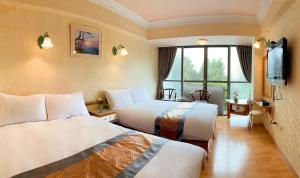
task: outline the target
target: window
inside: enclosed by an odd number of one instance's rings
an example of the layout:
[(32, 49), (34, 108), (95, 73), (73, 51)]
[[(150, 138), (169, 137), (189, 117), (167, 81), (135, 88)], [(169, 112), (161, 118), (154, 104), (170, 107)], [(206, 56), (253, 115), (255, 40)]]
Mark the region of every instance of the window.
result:
[(228, 79), (228, 48), (226, 47), (221, 47), (223, 48), (217, 47), (212, 47), (208, 48), (208, 66), (207, 73), (208, 81), (227, 81)]
[(183, 69), (183, 80), (184, 78), (183, 85), (183, 96), (188, 97), (189, 97), (189, 93), (190, 93), (195, 90), (203, 89), (204, 75), (204, 48), (184, 48)]
[(172, 88), (176, 89), (177, 95), (177, 96), (181, 96), (181, 73), (182, 59), (181, 61), (182, 55), (182, 48), (178, 48), (176, 54), (173, 64), (172, 68), (168, 77), (163, 83), (163, 87), (166, 88)]
[(204, 79), (204, 48), (185, 48), (184, 51), (184, 55), (183, 64), (184, 62), (183, 69), (183, 77), (185, 81), (203, 81)]
[(236, 48), (236, 46), (194, 46), (192, 47), (179, 47), (177, 51), (171, 71), (168, 77), (164, 82), (164, 88), (175, 88), (177, 92), (177, 96), (181, 96), (190, 97), (189, 93), (195, 90), (203, 89), (207, 89), (212, 92), (211, 102), (219, 105), (219, 111), (223, 111), (226, 109), (225, 104), (225, 98), (231, 98), (236, 90), (239, 94), (239, 98), (249, 98), (251, 91), (251, 84), (245, 78), (242, 70), (240, 64)]
[(231, 47), (230, 50), (230, 55), (231, 53), (230, 60), (231, 58), (230, 63), (230, 96), (234, 96), (233, 95), (236, 90), (239, 94), (239, 98), (249, 98), (251, 94), (251, 84), (248, 82), (247, 81), (242, 71), (238, 56), (236, 47)]

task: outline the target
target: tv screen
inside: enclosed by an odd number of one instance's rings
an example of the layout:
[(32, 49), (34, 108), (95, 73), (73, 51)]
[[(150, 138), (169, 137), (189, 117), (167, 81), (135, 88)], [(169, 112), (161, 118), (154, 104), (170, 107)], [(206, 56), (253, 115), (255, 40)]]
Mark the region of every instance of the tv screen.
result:
[(287, 47), (287, 40), (284, 38), (283, 38), (275, 44), (269, 49), (268, 54), (267, 74), (268, 79), (271, 84), (274, 85), (285, 85), (286, 83), (286, 73)]

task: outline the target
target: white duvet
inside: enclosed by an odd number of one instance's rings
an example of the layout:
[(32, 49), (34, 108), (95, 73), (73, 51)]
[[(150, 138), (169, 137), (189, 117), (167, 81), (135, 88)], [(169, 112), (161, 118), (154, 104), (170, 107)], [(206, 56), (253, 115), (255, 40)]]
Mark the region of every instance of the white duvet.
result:
[[(0, 178), (10, 177), (15, 175), (65, 158), (80, 152), (86, 149), (116, 136), (126, 131), (127, 129), (112, 124), (105, 121), (100, 121), (90, 117), (73, 117), (73, 118), (48, 121), (25, 123), (0, 127)], [(201, 170), (201, 165), (203, 160), (206, 156), (206, 152), (201, 148), (189, 144), (172, 141), (169, 141), (156, 155), (154, 158), (139, 171), (136, 177), (146, 178), (155, 177), (173, 178), (175, 177), (182, 178), (186, 177), (193, 178), (198, 178)]]
[[(150, 100), (148, 101), (142, 102), (131, 105), (124, 107), (115, 109), (117, 113), (119, 120), (120, 124), (125, 126), (139, 130), (145, 132), (153, 134), (155, 131), (155, 120), (157, 116), (166, 111), (171, 109), (180, 104), (179, 102), (175, 102), (155, 100)], [(215, 120), (217, 116), (218, 110), (217, 105), (204, 103), (199, 102), (187, 116), (184, 124), (183, 139), (194, 140), (208, 141), (212, 136), (214, 130)]]

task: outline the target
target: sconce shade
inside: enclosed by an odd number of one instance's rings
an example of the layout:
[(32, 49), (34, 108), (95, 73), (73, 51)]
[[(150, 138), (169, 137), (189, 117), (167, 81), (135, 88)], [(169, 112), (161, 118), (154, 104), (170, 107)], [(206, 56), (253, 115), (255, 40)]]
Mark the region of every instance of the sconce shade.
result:
[(128, 54), (128, 50), (127, 52), (126, 48), (122, 48), (120, 51), (120, 55), (123, 56), (129, 55)]
[(52, 41), (50, 37), (45, 37), (43, 43), (41, 45), (43, 49), (49, 49), (53, 47)]
[(259, 49), (261, 44), (259, 40), (257, 40), (253, 45), (254, 48)]
[(38, 46), (42, 49), (49, 49), (53, 47), (53, 45), (52, 41), (47, 32), (43, 35), (39, 36), (38, 41), (37, 39)]

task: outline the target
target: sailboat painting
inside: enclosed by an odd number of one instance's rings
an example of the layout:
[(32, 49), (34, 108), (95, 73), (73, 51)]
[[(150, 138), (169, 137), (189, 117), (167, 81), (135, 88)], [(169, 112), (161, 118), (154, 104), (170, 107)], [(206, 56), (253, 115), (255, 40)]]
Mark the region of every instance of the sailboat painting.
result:
[(75, 25), (71, 24), (71, 56), (101, 56), (102, 51), (101, 48), (101, 33), (99, 30), (91, 28)]

